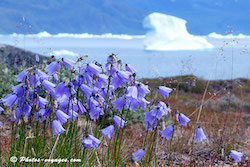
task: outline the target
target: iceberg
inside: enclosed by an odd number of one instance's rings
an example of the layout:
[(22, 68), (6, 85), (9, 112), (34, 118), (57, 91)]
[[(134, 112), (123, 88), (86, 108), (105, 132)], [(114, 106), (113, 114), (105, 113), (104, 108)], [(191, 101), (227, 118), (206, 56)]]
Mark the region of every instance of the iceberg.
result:
[(52, 55), (53, 55), (57, 57), (62, 57), (66, 56), (75, 57), (79, 57), (79, 54), (76, 53), (68, 50), (55, 50), (57, 51), (53, 51), (52, 53), (49, 54)]
[(170, 50), (198, 50), (209, 49), (213, 48), (213, 45), (209, 43), (206, 39), (206, 38), (199, 36), (195, 36), (191, 34), (188, 33), (186, 26), (186, 21), (180, 18), (160, 13), (152, 13), (145, 18), (143, 22), (144, 27), (149, 29), (144, 40), (144, 45), (146, 50), (157, 50), (161, 51)]
[(240, 33), (241, 34), (236, 35), (230, 34), (224, 35), (218, 34), (214, 32), (212, 34), (211, 32), (208, 36), (209, 38), (224, 39), (231, 39), (235, 38), (240, 39), (249, 39), (250, 37), (249, 35), (245, 35)]
[[(55, 34), (51, 34), (45, 31), (35, 34), (19, 34), (15, 33), (8, 35), (11, 37), (23, 37), (38, 38), (50, 38), (48, 37), (55, 38), (77, 38), (81, 39), (98, 38), (116, 39), (127, 39), (125, 40), (138, 39), (146, 37), (143, 35), (134, 35), (120, 34), (116, 34), (108, 33), (99, 35), (93, 34), (83, 33), (79, 34), (61, 33)], [(0, 37), (2, 36), (0, 33)]]

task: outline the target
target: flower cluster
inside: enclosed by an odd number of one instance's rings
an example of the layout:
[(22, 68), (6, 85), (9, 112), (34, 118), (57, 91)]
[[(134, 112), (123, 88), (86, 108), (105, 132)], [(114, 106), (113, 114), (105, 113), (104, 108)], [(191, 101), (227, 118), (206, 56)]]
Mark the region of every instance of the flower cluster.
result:
[[(92, 120), (99, 128), (95, 134), (86, 130), (82, 144), (85, 148), (98, 148), (102, 139), (101, 135), (108, 140), (111, 140), (114, 132), (118, 132), (114, 143), (119, 145), (118, 140), (123, 138), (118, 135), (122, 134), (121, 129), (126, 127), (128, 111), (135, 112), (139, 107), (145, 110), (150, 103), (145, 97), (150, 91), (148, 86), (138, 81), (136, 77), (136, 69), (127, 63), (123, 69), (121, 61), (117, 59), (113, 53), (107, 59), (107, 63), (103, 66), (97, 62), (87, 63), (82, 63), (84, 56), (75, 61), (67, 58), (62, 58), (57, 60), (52, 56), (46, 68), (38, 69), (38, 65), (23, 71), (16, 76), (17, 85), (12, 88), (12, 93), (4, 97), (0, 101), (4, 106), (9, 107), (12, 112), (11, 121), (18, 123), (24, 121), (27, 125), (34, 121), (45, 125), (49, 122), (52, 127), (55, 136), (66, 132), (67, 122), (75, 122), (81, 114)], [(146, 131), (150, 131), (156, 134), (158, 129), (157, 128), (164, 118), (172, 114), (170, 104), (160, 101), (145, 114), (144, 123)], [(174, 131), (179, 127), (186, 126), (191, 120), (176, 109), (174, 121), (165, 128), (160, 131), (161, 136), (168, 140), (174, 136)], [(133, 161), (141, 161), (146, 151), (145, 145), (133, 154)], [(195, 136), (194, 141), (202, 141), (206, 139), (205, 133), (199, 125), (195, 132)], [(164, 98), (168, 98), (173, 89), (163, 86), (159, 86), (158, 91)], [(231, 151), (230, 155), (234, 158), (236, 162), (240, 161), (243, 154), (236, 151)], [(102, 124), (107, 117), (110, 118), (108, 123)], [(115, 156), (119, 155), (119, 151), (114, 150)], [(67, 69), (68, 73), (63, 73), (63, 69)], [(39, 62), (39, 57), (36, 57), (36, 61)], [(0, 115), (3, 110), (0, 106)]]
[[(117, 110), (121, 112), (117, 116), (113, 111), (112, 116), (114, 125), (111, 125), (101, 130), (103, 135), (110, 140), (115, 128), (114, 124), (119, 129), (124, 127), (126, 122), (122, 117), (126, 109), (134, 111), (139, 106), (146, 110), (146, 104), (150, 104), (144, 97), (150, 92), (147, 86), (142, 83), (136, 81), (136, 71), (134, 67), (128, 64), (124, 65), (126, 69), (122, 70), (121, 61), (117, 61), (117, 57), (113, 54), (108, 57), (105, 67), (96, 62), (80, 65), (83, 58), (78, 59), (78, 67), (76, 62), (67, 58), (62, 58), (56, 61), (54, 57), (51, 57), (50, 62), (47, 66), (44, 71), (34, 67), (25, 70), (16, 76), (16, 80), (19, 84), (12, 88), (12, 93), (3, 98), (1, 101), (5, 106), (9, 107), (13, 112), (11, 120), (17, 123), (21, 120), (23, 120), (27, 123), (34, 118), (42, 123), (49, 117), (53, 119), (52, 124), (53, 131), (56, 136), (61, 133), (65, 133), (64, 125), (69, 120), (73, 122), (82, 114), (88, 115), (93, 121), (97, 121), (101, 115), (104, 115), (108, 111)], [(95, 142), (95, 144), (85, 144), (91, 141), (96, 141), (93, 136), (88, 135), (88, 136), (83, 142), (84, 146), (88, 147), (95, 147), (100, 142)], [(59, 71), (63, 68), (69, 69), (71, 73), (63, 80), (60, 79), (61, 71)], [(78, 97), (80, 90), (85, 98), (82, 102)], [(121, 96), (119, 98), (119, 93), (116, 92), (120, 92)], [(40, 61), (38, 57), (36, 61)]]

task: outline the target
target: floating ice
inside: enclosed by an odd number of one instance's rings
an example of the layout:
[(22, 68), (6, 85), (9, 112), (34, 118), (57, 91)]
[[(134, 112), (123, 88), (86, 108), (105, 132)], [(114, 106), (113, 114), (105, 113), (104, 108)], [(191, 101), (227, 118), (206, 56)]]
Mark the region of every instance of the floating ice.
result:
[(191, 34), (188, 33), (186, 26), (186, 21), (180, 18), (179, 18), (172, 16), (159, 13), (152, 13), (145, 18), (143, 24), (145, 28), (149, 28), (150, 30), (151, 31), (147, 32), (146, 37), (144, 41), (145, 49), (148, 50), (195, 50), (208, 49), (213, 48), (213, 44), (212, 46), (209, 42), (207, 42), (205, 38), (200, 36), (195, 36)]
[[(44, 31), (37, 34), (25, 34), (25, 38), (26, 37), (44, 38), (50, 37), (53, 38), (106, 38), (123, 39), (128, 39), (126, 40), (133, 39), (143, 38), (146, 36), (142, 35), (134, 35), (120, 34), (116, 34), (108, 33), (99, 35), (93, 34), (83, 33), (79, 34), (61, 33), (55, 34), (51, 34), (45, 31)], [(9, 36), (11, 37), (23, 37), (24, 35), (24, 34), (20, 34), (14, 33)]]
[(66, 56), (75, 57), (79, 57), (79, 54), (76, 53), (68, 50), (55, 50), (57, 51), (53, 51), (51, 54), (56, 56), (57, 57), (62, 57)]
[(218, 34), (214, 32), (212, 34), (211, 32), (208, 36), (209, 38), (224, 39), (238, 38), (239, 39), (249, 39), (250, 37), (249, 35), (245, 35), (240, 33), (241, 34), (236, 35), (230, 34), (224, 35)]

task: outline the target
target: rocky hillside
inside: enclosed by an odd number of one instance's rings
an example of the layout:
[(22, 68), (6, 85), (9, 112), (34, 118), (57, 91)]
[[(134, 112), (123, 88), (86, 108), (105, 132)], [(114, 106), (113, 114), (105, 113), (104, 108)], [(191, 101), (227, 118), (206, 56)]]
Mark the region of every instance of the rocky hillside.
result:
[(10, 67), (12, 67), (16, 65), (19, 66), (23, 65), (27, 67), (34, 65), (36, 62), (36, 55), (38, 55), (40, 60), (40, 62), (42, 62), (48, 59), (48, 58), (42, 55), (41, 55), (28, 51), (12, 46), (3, 44), (0, 44), (0, 57), (1, 63), (5, 63)]

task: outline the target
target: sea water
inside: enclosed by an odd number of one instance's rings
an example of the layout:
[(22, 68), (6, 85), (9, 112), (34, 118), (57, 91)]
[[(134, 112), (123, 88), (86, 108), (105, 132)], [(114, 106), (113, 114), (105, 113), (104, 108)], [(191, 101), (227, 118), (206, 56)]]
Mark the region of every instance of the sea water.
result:
[(58, 57), (69, 57), (76, 60), (79, 56), (86, 55), (90, 56), (84, 61), (86, 63), (96, 61), (103, 64), (106, 62), (107, 56), (113, 53), (117, 55), (118, 59), (122, 60), (123, 68), (126, 63), (133, 65), (138, 70), (138, 77), (143, 78), (171, 77), (175, 76), (191, 74), (201, 78), (214, 80), (221, 79), (250, 78), (250, 51), (248, 51), (250, 44), (250, 39), (224, 38), (217, 39), (217, 38), (206, 37), (207, 39), (214, 47), (213, 49), (205, 50), (179, 51), (146, 51), (144, 48), (144, 38), (139, 36), (135, 38), (112, 38), (105, 37), (85, 38), (63, 37), (58, 38), (52, 37), (28, 37), (24, 35), (14, 36), (16, 35), (2, 35), (0, 38), (0, 44), (8, 44), (37, 53), (47, 56), (49, 56), (54, 53)]

